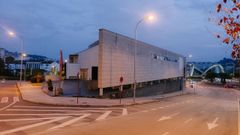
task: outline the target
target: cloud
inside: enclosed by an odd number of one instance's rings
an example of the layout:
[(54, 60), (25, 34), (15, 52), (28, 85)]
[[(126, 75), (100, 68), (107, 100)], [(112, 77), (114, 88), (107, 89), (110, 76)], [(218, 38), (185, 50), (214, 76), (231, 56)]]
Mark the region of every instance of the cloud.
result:
[[(98, 29), (103, 27), (128, 36), (133, 37), (133, 30), (137, 21), (143, 17), (148, 12), (154, 12), (159, 16), (156, 22), (152, 24), (145, 22), (139, 27), (138, 34), (139, 39), (157, 46), (172, 50), (182, 54), (186, 54), (186, 52), (198, 53), (200, 51), (204, 52), (209, 47), (205, 45), (217, 44), (217, 42), (209, 33), (205, 28), (205, 26), (212, 27), (207, 23), (208, 10), (215, 8), (214, 1), (204, 0), (194, 1), (196, 0), (151, 0), (147, 1), (143, 0), (123, 0), (119, 1), (105, 0), (44, 0), (39, 1), (33, 0), (26, 0), (22, 1), (16, 0), (0, 0), (0, 24), (5, 26), (14, 30), (25, 39), (26, 48), (27, 52), (41, 54), (51, 57), (58, 58), (59, 49), (62, 48), (66, 58), (69, 53), (74, 53), (86, 48), (91, 43), (98, 39)], [(0, 40), (6, 44), (16, 44), (18, 41), (10, 41), (0, 34)], [(200, 57), (199, 59), (208, 59), (208, 54)], [(224, 53), (218, 50), (219, 54), (215, 54), (219, 57)]]

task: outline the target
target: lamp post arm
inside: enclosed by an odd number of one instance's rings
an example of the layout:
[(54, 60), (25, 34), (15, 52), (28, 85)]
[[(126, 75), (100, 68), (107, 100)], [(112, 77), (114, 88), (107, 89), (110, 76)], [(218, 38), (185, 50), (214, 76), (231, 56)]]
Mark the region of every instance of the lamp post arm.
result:
[(143, 19), (139, 20), (136, 25), (134, 31), (134, 38), (136, 42), (137, 39), (137, 32), (139, 25), (144, 21), (144, 17)]
[(142, 19), (138, 21), (135, 27), (134, 32), (134, 70), (133, 68), (134, 72), (134, 83), (133, 88), (134, 86), (133, 91), (133, 101), (135, 104), (136, 90), (136, 86), (137, 82), (136, 77), (136, 61), (137, 47), (137, 31), (138, 27), (141, 23), (142, 21), (143, 23), (144, 19)]

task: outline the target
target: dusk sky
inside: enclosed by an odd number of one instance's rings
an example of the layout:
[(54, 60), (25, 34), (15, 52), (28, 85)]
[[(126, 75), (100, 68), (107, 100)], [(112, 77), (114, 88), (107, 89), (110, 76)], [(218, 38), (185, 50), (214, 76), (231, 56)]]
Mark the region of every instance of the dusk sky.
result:
[(18, 51), (20, 48), (20, 40), (16, 38), (12, 38), (8, 37), (3, 29), (8, 29), (14, 31), (24, 39), (26, 53), (43, 55), (52, 58), (59, 58), (59, 49), (62, 49), (65, 59), (69, 54), (78, 52), (86, 48), (92, 43), (98, 39), (98, 29), (103, 28), (131, 37), (134, 37), (134, 27), (139, 20), (148, 13), (153, 13), (157, 16), (157, 20), (151, 23), (145, 22), (140, 25), (138, 31), (138, 39), (144, 42), (169, 50), (176, 52), (185, 56), (189, 54), (193, 55), (191, 61), (217, 61), (225, 57), (230, 57), (231, 47), (222, 44), (212, 33), (219, 32), (213, 24), (208, 22), (209, 12), (215, 10), (215, 6), (218, 0), (117, 0), (32, 0), (0, 0), (0, 46), (11, 51)]

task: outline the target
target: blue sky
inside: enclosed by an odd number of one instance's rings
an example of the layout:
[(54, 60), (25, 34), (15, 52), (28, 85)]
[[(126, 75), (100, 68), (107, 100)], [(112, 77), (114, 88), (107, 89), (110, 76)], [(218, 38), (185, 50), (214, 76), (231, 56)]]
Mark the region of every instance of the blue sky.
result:
[[(189, 54), (193, 55), (192, 60), (197, 61), (216, 61), (224, 57), (230, 57), (231, 47), (223, 45), (211, 34), (217, 32), (217, 28), (212, 24), (208, 22), (209, 11), (214, 10), (218, 0), (130, 0), (44, 0), (0, 0), (0, 23), (1, 27), (14, 31), (24, 39), (24, 48), (27, 53), (44, 55), (53, 58), (58, 58), (60, 49), (62, 48), (65, 59), (69, 54), (77, 52), (87, 48), (87, 46), (98, 39), (98, 28), (104, 28), (128, 36), (133, 37), (134, 33), (134, 28), (138, 20), (142, 18), (147, 13), (152, 12), (157, 15), (157, 20), (151, 23), (145, 22), (140, 25), (138, 31), (138, 39), (147, 43), (179, 53), (186, 56)], [(20, 39), (7, 37), (4, 31), (0, 28), (0, 47), (6, 48), (12, 51), (16, 51), (20, 49)]]

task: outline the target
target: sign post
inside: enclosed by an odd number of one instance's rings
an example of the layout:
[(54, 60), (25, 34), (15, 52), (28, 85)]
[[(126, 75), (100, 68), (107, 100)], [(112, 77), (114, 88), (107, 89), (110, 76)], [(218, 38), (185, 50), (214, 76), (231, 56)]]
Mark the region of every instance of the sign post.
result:
[(79, 101), (78, 100), (78, 99), (80, 95), (80, 73), (78, 71), (77, 76), (78, 86), (78, 90), (77, 101), (77, 105)]
[(120, 105), (121, 103), (122, 96), (123, 88), (123, 84), (122, 86), (123, 81), (123, 77), (121, 75), (120, 80)]

